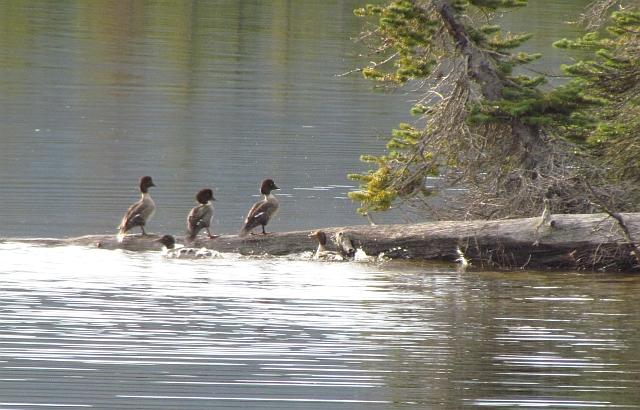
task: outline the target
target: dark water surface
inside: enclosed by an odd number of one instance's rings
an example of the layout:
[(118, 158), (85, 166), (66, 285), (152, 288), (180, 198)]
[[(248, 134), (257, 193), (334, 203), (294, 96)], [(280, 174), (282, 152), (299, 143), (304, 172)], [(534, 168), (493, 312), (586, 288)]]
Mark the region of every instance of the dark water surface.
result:
[[(640, 277), (565, 273), (457, 273), (454, 267), (395, 263), (315, 263), (299, 258), (243, 258), (231, 254), (222, 259), (193, 262), (164, 260), (157, 252), (133, 253), (73, 247), (38, 247), (16, 242), (0, 242), (0, 409), (77, 408), (115, 409), (120, 408), (424, 409), (431, 408), (640, 408)], [(258, 181), (268, 174), (281, 186), (282, 212), (271, 228), (281, 230), (361, 223), (345, 193), (355, 188), (344, 175), (359, 168), (358, 155), (381, 150), (385, 142), (377, 137), (407, 117), (410, 94), (381, 95), (357, 76), (335, 77), (363, 63), (350, 39), (361, 28), (351, 11), (360, 1), (238, 1), (186, 2), (96, 0), (92, 1), (0, 1), (0, 237), (57, 237), (114, 231), (123, 211), (137, 196), (136, 179), (144, 173), (155, 177), (158, 211), (148, 230), (180, 233), (195, 190), (213, 185), (217, 198), (216, 231), (234, 232), (256, 193)], [(581, 9), (588, 1), (532, 1), (529, 9), (504, 14), (508, 26), (537, 34), (527, 47), (538, 49), (577, 30), (561, 22)], [(553, 71), (566, 57), (549, 49), (535, 68)]]

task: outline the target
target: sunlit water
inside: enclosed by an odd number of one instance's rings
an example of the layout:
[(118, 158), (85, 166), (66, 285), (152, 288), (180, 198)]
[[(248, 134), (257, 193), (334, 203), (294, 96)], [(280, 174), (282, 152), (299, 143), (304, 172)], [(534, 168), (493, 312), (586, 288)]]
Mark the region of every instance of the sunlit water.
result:
[(245, 258), (228, 254), (224, 259), (190, 261), (166, 260), (157, 252), (134, 253), (75, 247), (42, 247), (8, 242), (0, 245), (3, 272), (0, 276), (0, 409), (20, 409), (41, 406), (112, 408), (255, 408), (328, 409), (506, 407), (590, 408), (595, 407), (640, 408), (640, 344), (640, 277), (541, 273), (458, 273), (453, 267), (396, 263), (319, 263), (296, 258)]
[[(558, 273), (458, 273), (455, 267), (398, 263), (317, 263), (300, 258), (245, 258), (236, 256), (200, 261), (165, 260), (158, 252), (133, 253), (74, 247), (43, 247), (4, 241), (0, 245), (0, 409), (65, 408), (185, 408), (362, 409), (499, 407), (516, 408), (639, 408), (640, 398), (640, 278), (628, 276)], [(282, 211), (270, 228), (282, 230), (362, 223), (345, 195), (356, 187), (344, 175), (363, 168), (357, 160), (361, 153), (381, 153), (388, 130), (400, 121), (412, 121), (407, 112), (414, 96), (401, 92), (391, 95), (371, 92), (371, 85), (356, 76), (335, 77), (363, 63), (362, 50), (350, 40), (362, 27), (351, 11), (362, 1), (233, 1), (201, 2), (32, 0), (0, 3), (0, 237), (52, 237), (113, 232), (124, 210), (137, 196), (135, 181), (142, 174), (153, 175), (158, 212), (148, 228), (155, 233), (181, 233), (196, 190), (213, 185), (217, 198), (215, 232), (236, 232), (263, 176), (273, 177), (279, 185)], [(535, 32), (526, 50), (546, 53), (533, 68), (557, 73), (567, 56), (548, 47), (553, 40), (578, 33), (562, 21), (575, 16), (588, 1), (535, 0), (527, 10), (505, 13), (506, 27)], [(401, 220), (396, 213), (385, 220)]]

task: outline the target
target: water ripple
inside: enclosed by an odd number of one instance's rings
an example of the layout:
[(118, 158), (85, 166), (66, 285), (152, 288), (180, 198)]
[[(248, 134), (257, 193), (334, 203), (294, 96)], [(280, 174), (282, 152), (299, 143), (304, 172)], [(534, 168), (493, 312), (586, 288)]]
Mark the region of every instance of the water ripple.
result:
[(70, 247), (43, 247), (14, 243), (0, 243), (1, 273), (0, 395), (3, 408), (86, 406), (105, 408), (132, 406), (139, 408), (206, 408), (215, 402), (222, 406), (285, 408), (421, 408), (473, 406), (492, 407), (636, 407), (636, 391), (640, 391), (640, 361), (627, 358), (629, 350), (638, 345), (638, 316), (627, 301), (638, 294), (640, 280), (591, 284), (592, 280), (523, 274), (519, 282), (502, 274), (457, 273), (454, 268), (398, 262), (381, 264), (318, 263), (288, 258), (245, 258), (232, 255), (223, 260), (166, 261), (157, 252), (137, 253)]

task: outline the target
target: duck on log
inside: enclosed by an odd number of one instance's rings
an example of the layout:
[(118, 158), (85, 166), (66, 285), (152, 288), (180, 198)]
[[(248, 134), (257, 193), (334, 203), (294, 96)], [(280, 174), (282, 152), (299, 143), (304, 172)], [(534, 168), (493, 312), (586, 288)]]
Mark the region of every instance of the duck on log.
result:
[[(322, 229), (332, 240), (327, 243), (327, 249), (353, 254), (356, 249), (362, 249), (368, 256), (382, 255), (392, 259), (429, 260), (454, 262), (463, 257), (473, 267), (483, 269), (564, 269), (621, 271), (634, 271), (640, 267), (636, 239), (640, 233), (640, 213), (619, 214), (558, 214), (545, 217), (495, 220), (443, 221), (390, 225), (331, 227)], [(282, 255), (314, 250), (318, 244), (309, 236), (311, 231), (293, 231), (243, 237), (225, 235), (212, 239), (201, 237), (188, 244), (193, 247), (203, 247), (221, 252), (231, 252), (243, 254), (259, 254)], [(89, 235), (64, 239), (18, 240), (36, 244), (93, 246), (106, 249), (158, 250), (163, 246), (157, 241), (159, 235), (130, 235), (118, 242), (115, 235)], [(184, 237), (177, 237), (178, 242), (184, 243)]]

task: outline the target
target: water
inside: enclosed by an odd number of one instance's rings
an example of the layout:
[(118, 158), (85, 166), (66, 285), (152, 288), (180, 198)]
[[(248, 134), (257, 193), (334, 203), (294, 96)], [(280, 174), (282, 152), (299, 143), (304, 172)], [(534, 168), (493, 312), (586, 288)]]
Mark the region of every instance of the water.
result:
[[(0, 409), (67, 408), (254, 408), (295, 409), (554, 408), (640, 408), (640, 318), (637, 311), (640, 279), (634, 276), (563, 273), (459, 273), (454, 266), (400, 263), (317, 263), (300, 258), (250, 258), (228, 255), (223, 259), (199, 261), (164, 260), (157, 252), (134, 253), (75, 247), (41, 247), (13, 241), (0, 241)], [(345, 194), (355, 187), (344, 175), (364, 168), (357, 162), (360, 153), (380, 153), (385, 141), (377, 137), (407, 117), (411, 94), (372, 94), (370, 84), (355, 76), (335, 77), (363, 63), (350, 39), (362, 27), (351, 11), (360, 1), (222, 1), (216, 2), (44, 1), (0, 2), (0, 237), (54, 237), (113, 232), (124, 210), (136, 197), (137, 177), (150, 173), (158, 186), (152, 191), (159, 209), (148, 230), (159, 233), (181, 233), (196, 190), (213, 185), (218, 199), (214, 229), (219, 233), (235, 232), (263, 177), (271, 176), (281, 188), (282, 212), (270, 228), (282, 230), (362, 223)], [(577, 29), (561, 22), (581, 9), (588, 1), (561, 2), (536, 0), (528, 10), (505, 13), (507, 26), (537, 32), (529, 47), (537, 49)], [(548, 48), (535, 69), (552, 70), (567, 57)], [(382, 220), (403, 220), (396, 213)]]
[[(281, 188), (282, 212), (272, 225), (275, 231), (367, 223), (355, 215), (355, 205), (345, 197), (356, 186), (345, 175), (367, 168), (358, 161), (362, 153), (381, 153), (391, 128), (401, 121), (413, 121), (407, 112), (414, 97), (406, 90), (392, 94), (372, 93), (372, 85), (358, 75), (336, 76), (364, 64), (363, 50), (352, 41), (364, 24), (352, 12), (360, 0), (169, 2), (38, 0), (26, 2), (0, 2), (0, 71), (0, 237), (55, 237), (114, 232), (127, 206), (137, 199), (136, 182), (141, 175), (152, 175), (158, 187), (152, 191), (159, 210), (147, 229), (153, 232), (181, 234), (196, 191), (211, 186), (218, 197), (215, 230), (224, 233), (236, 232), (255, 197), (261, 180), (271, 176)], [(588, 1), (558, 2), (536, 0), (528, 10), (505, 13), (506, 26), (519, 30), (531, 28), (537, 33), (528, 46), (547, 55), (535, 69), (554, 71), (565, 56), (548, 46), (553, 39), (576, 31), (562, 22), (578, 13)], [(402, 221), (402, 215), (378, 216), (380, 221)]]
[(345, 174), (362, 169), (358, 159), (361, 153), (379, 151), (385, 142), (375, 137), (386, 133), (398, 119), (407, 117), (408, 95), (387, 96), (371, 92), (371, 84), (356, 76), (336, 77), (363, 62), (358, 56), (361, 51), (350, 39), (362, 27), (352, 13), (357, 1), (263, 2), (234, 0), (218, 2), (79, 2), (71, 1), (1, 2), (0, 13), (7, 35), (0, 39), (0, 68), (0, 100), (2, 235), (7, 236), (61, 236), (113, 232), (127, 206), (137, 198), (137, 181), (140, 175), (152, 174), (158, 188), (152, 191), (159, 209), (149, 230), (181, 233), (196, 191), (212, 185), (218, 198), (215, 228), (222, 232), (236, 232), (255, 197), (262, 179), (271, 176), (282, 189), (283, 215), (275, 222), (280, 230), (362, 222), (354, 214), (355, 205), (345, 197), (355, 187)]
[(398, 409), (485, 407), (536, 408), (639, 408), (640, 398), (640, 315), (636, 308), (640, 300), (640, 277), (543, 273), (457, 273), (453, 267), (389, 262), (380, 264), (320, 263), (291, 258), (250, 259), (229, 255), (224, 259), (197, 261), (164, 260), (157, 252), (133, 253), (74, 247), (41, 247), (5, 242), (0, 248), (5, 273), (1, 273), (0, 409), (20, 409), (41, 406), (112, 408), (159, 408)]

